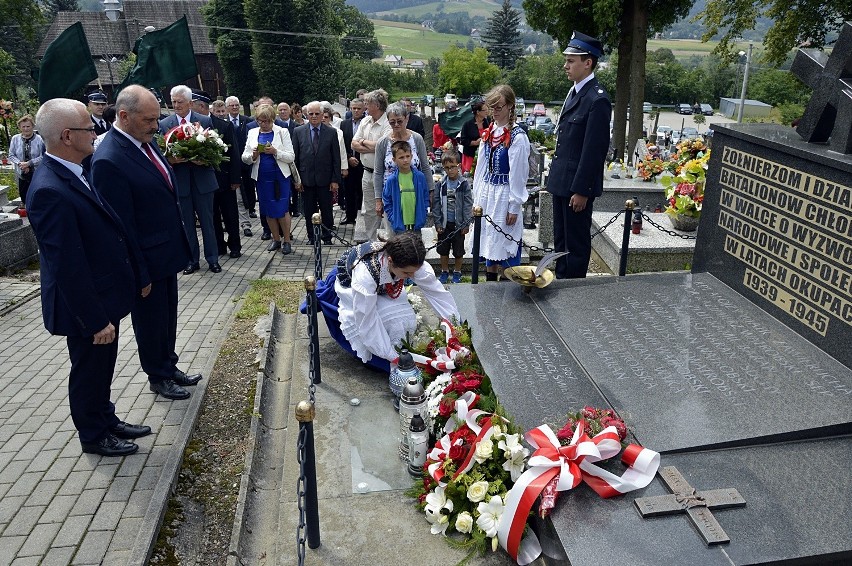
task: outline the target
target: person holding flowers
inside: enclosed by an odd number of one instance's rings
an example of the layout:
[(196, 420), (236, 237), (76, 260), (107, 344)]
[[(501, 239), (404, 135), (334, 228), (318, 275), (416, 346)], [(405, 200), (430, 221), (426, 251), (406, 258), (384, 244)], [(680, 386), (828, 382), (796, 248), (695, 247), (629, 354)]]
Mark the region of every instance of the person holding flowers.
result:
[(299, 189), (299, 182), (293, 178), (291, 165), (294, 161), (295, 154), (288, 129), (275, 125), (276, 110), (270, 105), (262, 105), (256, 112), (257, 127), (248, 131), (246, 144), (242, 157), (244, 163), (252, 165), (251, 176), (256, 182), (258, 201), (261, 215), (266, 217), (273, 240), (266, 250), (273, 251), (280, 249), (283, 255), (292, 254), (291, 235), (291, 219), (289, 208), (292, 183), (296, 184), (295, 190)]

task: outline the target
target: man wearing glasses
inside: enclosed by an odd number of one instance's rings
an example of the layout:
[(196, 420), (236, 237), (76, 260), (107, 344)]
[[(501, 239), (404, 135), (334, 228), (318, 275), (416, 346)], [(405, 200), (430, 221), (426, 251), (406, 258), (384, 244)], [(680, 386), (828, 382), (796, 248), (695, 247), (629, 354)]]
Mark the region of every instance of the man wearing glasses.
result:
[(83, 452), (109, 456), (123, 456), (135, 453), (139, 447), (131, 440), (151, 433), (150, 427), (120, 422), (110, 398), (110, 387), (116, 364), (120, 321), (131, 311), (135, 296), (145, 297), (150, 291), (150, 285), (143, 285), (139, 276), (139, 262), (121, 220), (96, 190), (81, 166), (83, 159), (92, 154), (95, 129), (85, 106), (78, 101), (56, 98), (45, 102), (37, 112), (36, 123), (46, 145), (46, 153), (40, 167), (36, 169), (26, 204), (39, 247), (41, 271), (41, 296), (44, 325), (51, 334), (66, 336), (71, 365), (68, 388), (71, 417), (79, 436)]

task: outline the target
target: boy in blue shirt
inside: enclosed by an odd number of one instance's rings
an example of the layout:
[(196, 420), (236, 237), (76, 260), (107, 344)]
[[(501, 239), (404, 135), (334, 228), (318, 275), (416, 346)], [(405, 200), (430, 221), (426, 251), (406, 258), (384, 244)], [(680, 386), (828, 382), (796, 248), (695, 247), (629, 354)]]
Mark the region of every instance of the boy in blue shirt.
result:
[(396, 141), (391, 145), (391, 150), (397, 169), (386, 180), (383, 190), (383, 206), (393, 233), (397, 234), (407, 231), (411, 231), (419, 233), (426, 222), (429, 197), (429, 191), (424, 174), (418, 170), (411, 167), (412, 155), (411, 147), (407, 141)]
[[(453, 283), (461, 283), (463, 259), (465, 252), (464, 239), (469, 230), (468, 224), (472, 215), (473, 197), (468, 181), (460, 175), (459, 158), (456, 152), (447, 152), (442, 155), (441, 160), (445, 173), (435, 193), (432, 205), (432, 215), (435, 220), (435, 227), (440, 239), (437, 249), (441, 264), (440, 282), (446, 284), (449, 278), (449, 253), (452, 248), (455, 263), (452, 278)], [(462, 230), (455, 232), (458, 226), (466, 226)], [(443, 234), (455, 234), (451, 237), (442, 237)]]

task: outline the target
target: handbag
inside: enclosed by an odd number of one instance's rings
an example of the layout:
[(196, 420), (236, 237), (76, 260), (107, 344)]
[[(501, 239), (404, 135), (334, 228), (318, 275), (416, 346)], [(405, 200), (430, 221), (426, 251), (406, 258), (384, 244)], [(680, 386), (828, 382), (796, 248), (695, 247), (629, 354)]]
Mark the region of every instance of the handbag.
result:
[[(302, 192), (301, 179), (296, 164), (293, 162), (286, 164), (290, 170), (291, 178), (291, 184), (292, 188), (298, 192)], [(283, 136), (282, 138), (279, 130), (279, 138), (280, 136), (283, 144)]]

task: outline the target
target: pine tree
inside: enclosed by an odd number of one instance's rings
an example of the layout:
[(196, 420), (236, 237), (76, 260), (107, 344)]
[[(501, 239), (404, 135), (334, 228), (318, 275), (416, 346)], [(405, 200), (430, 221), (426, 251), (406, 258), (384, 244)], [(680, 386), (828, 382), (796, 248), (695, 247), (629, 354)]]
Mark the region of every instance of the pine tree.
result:
[(503, 0), (500, 10), (496, 11), (488, 21), (488, 27), (482, 38), (488, 49), (488, 60), (502, 69), (513, 69), (516, 62), (523, 52), (519, 28), (521, 12), (511, 6), (510, 0)]
[(229, 0), (211, 0), (202, 10), (206, 24), (210, 27), (208, 32), (211, 41), (216, 47), (217, 55), (223, 70), (227, 94), (237, 96), (248, 113), (248, 105), (258, 94), (258, 79), (251, 62), (252, 47), (250, 34), (246, 31), (246, 21), (242, 3)]
[(55, 17), (57, 12), (64, 11), (80, 12), (80, 6), (77, 0), (46, 0), (42, 2), (46, 18), (51, 22)]

